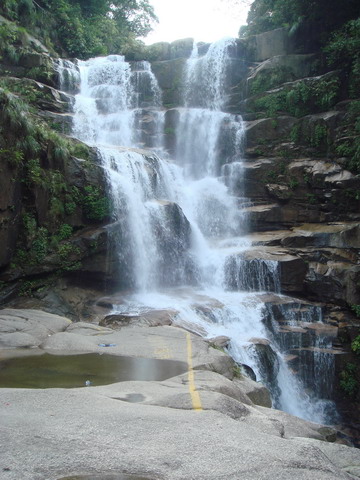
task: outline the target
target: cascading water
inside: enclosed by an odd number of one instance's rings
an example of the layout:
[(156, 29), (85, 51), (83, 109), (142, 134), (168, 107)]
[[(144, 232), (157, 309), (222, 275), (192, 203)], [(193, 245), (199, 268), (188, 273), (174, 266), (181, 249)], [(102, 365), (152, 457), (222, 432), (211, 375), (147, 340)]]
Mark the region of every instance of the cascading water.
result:
[[(128, 288), (134, 289), (117, 311), (133, 313), (155, 308), (177, 310), (177, 323), (210, 338), (223, 334), (231, 338), (229, 351), (236, 361), (251, 366), (258, 378), (266, 383), (273, 392), (274, 406), (311, 420), (323, 422), (327, 419), (311, 402), (309, 395), (300, 395), (301, 385), (291, 374), (284, 357), (284, 350), (269, 325), (263, 322), (265, 306), (257, 290), (279, 291), (276, 262), (267, 261), (246, 262), (241, 254), (252, 246), (244, 236), (247, 230), (246, 217), (241, 208), (246, 201), (234, 196), (242, 180), (242, 146), (244, 130), (241, 118), (221, 111), (226, 83), (228, 51), (234, 40), (223, 40), (210, 46), (205, 56), (199, 56), (196, 46), (186, 65), (184, 104), (178, 111), (175, 162), (161, 160), (155, 153), (163, 150), (164, 112), (161, 106), (161, 94), (148, 62), (134, 62), (131, 66), (119, 55), (79, 62), (82, 89), (76, 97), (73, 135), (97, 148), (107, 174), (114, 206), (113, 232), (118, 241), (118, 260)], [(152, 148), (151, 152), (138, 149), (143, 147)]]

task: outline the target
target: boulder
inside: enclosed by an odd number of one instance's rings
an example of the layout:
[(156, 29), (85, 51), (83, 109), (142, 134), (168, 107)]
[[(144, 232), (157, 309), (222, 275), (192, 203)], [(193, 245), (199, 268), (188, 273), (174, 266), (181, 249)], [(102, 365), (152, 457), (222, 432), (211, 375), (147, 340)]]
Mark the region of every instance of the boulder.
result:
[(268, 248), (247, 250), (242, 254), (244, 260), (248, 262), (254, 261), (273, 262), (277, 262), (277, 272), (278, 272), (281, 291), (288, 292), (299, 292), (303, 291), (305, 277), (307, 270), (307, 266), (302, 258), (291, 254), (287, 250), (274, 247), (266, 247)]
[(277, 200), (281, 201), (282, 200), (289, 200), (292, 196), (292, 190), (287, 185), (271, 184), (266, 184), (265, 187), (269, 195)]
[(287, 30), (284, 28), (280, 28), (273, 30), (249, 37), (247, 40), (247, 47), (248, 51), (252, 52), (252, 61), (257, 62), (261, 62), (272, 57), (285, 55), (290, 53), (290, 44)]
[(312, 224), (305, 224), (292, 228), (292, 232), (287, 235), (281, 240), (281, 244), (285, 247), (297, 248), (310, 247), (322, 247), (345, 248), (360, 248), (360, 224), (357, 222), (346, 222), (342, 223)]
[(138, 315), (124, 314), (112, 314), (107, 316), (99, 322), (99, 326), (108, 326), (112, 329), (118, 329), (125, 326), (131, 325), (135, 325), (153, 327), (168, 325), (172, 324), (178, 314), (177, 310), (149, 310), (151, 311), (144, 312)]
[(71, 324), (71, 320), (60, 316), (38, 310), (20, 309), (13, 309), (8, 308), (0, 310), (0, 343), (2, 347), (10, 348), (13, 347), (32, 347), (40, 345), (46, 338), (58, 332), (62, 332)]
[(358, 287), (360, 280), (360, 266), (351, 263), (347, 263), (336, 261), (329, 261), (325, 263), (318, 263), (310, 262), (305, 281), (305, 288), (309, 295), (323, 301), (334, 302), (342, 304), (356, 305), (360, 303), (360, 293)]
[(272, 404), (270, 392), (264, 385), (249, 378), (244, 376), (240, 378), (235, 378), (233, 381), (246, 396), (256, 405), (271, 408)]
[(270, 228), (279, 228), (283, 226), (283, 211), (279, 205), (275, 204), (261, 204), (248, 207), (245, 209), (247, 221), (249, 225), (251, 231), (256, 232), (266, 231)]
[(180, 115), (180, 111), (177, 109), (170, 109), (165, 112), (164, 136), (164, 144), (166, 149), (170, 156), (175, 157), (176, 153), (176, 144), (177, 140), (176, 135), (176, 131), (179, 121)]
[(317, 56), (313, 54), (290, 54), (286, 55), (275, 55), (263, 61), (252, 69), (248, 78), (248, 82), (251, 92), (256, 84), (261, 84), (262, 80), (266, 82), (265, 78), (272, 75), (276, 76), (278, 80), (278, 84), (275, 83), (275, 77), (272, 81), (271, 87), (300, 78), (309, 77), (314, 71), (314, 64), (317, 60)]
[(295, 118), (288, 116), (278, 116), (275, 120), (271, 118), (264, 118), (248, 122), (245, 123), (246, 139), (246, 148), (257, 146), (259, 145), (259, 137), (263, 142), (276, 140), (280, 137), (289, 136), (293, 126), (298, 122)]
[(181, 105), (183, 95), (184, 81), (184, 70), (186, 59), (182, 58), (177, 59), (153, 62), (152, 65), (152, 70), (163, 93), (163, 105), (166, 107), (171, 108), (175, 106)]
[(229, 343), (231, 339), (229, 337), (225, 336), (219, 336), (212, 338), (208, 338), (207, 340), (212, 347), (217, 348), (223, 349), (221, 348), (226, 348)]
[(158, 200), (155, 205), (156, 213), (152, 218), (153, 224), (153, 228), (156, 233), (157, 242), (161, 247), (161, 251), (158, 252), (158, 279), (161, 284), (166, 286), (193, 283), (196, 273), (196, 267), (189, 251), (191, 243), (191, 227), (189, 222), (179, 205), (174, 202)]

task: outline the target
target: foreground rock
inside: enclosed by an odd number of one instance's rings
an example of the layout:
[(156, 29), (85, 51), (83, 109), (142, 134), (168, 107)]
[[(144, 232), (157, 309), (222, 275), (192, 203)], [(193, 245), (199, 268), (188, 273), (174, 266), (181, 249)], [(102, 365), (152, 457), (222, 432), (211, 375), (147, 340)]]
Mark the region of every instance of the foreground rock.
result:
[(64, 331), (71, 323), (70, 319), (38, 310), (22, 309), (4, 309), (0, 311), (0, 347), (33, 347), (37, 346), (49, 336), (57, 332)]
[[(356, 478), (360, 471), (360, 451), (343, 445), (329, 444), (323, 440), (336, 440), (336, 432), (332, 429), (307, 422), (269, 407), (269, 395), (263, 386), (239, 374), (232, 359), (199, 337), (172, 326), (124, 326), (119, 330), (81, 322), (72, 324), (66, 319), (40, 311), (2, 310), (0, 325), (7, 328), (11, 319), (28, 323), (29, 336), (41, 330), (37, 338), (43, 340), (39, 348), (31, 348), (32, 353), (106, 353), (139, 357), (178, 360), (186, 364), (189, 372), (161, 381), (126, 381), (103, 386), (68, 389), (0, 389), (1, 434), (0, 438), (2, 478), (13, 480), (45, 480), (84, 475), (94, 478), (118, 478), (124, 473), (144, 476), (150, 480), (185, 479), (203, 480), (225, 478), (230, 480), (287, 479), (329, 480)], [(2, 353), (24, 354), (24, 349), (3, 349)]]
[[(310, 425), (300, 430), (290, 416), (286, 416), (287, 424), (224, 395), (209, 392), (201, 393), (207, 403), (212, 397), (214, 405), (220, 405), (219, 412), (212, 409), (199, 412), (182, 408), (131, 403), (123, 400), (122, 384), (115, 384), (109, 387), (87, 388), (71, 390), (18, 390), (2, 389), (1, 396), (3, 413), (1, 443), (2, 456), (1, 463), (5, 478), (12, 480), (55, 479), (77, 475), (119, 475), (123, 472), (146, 476), (149, 480), (186, 479), (203, 480), (225, 478), (231, 480), (288, 479), (292, 477), (297, 479), (332, 480), (356, 478), (347, 474), (347, 469), (354, 473), (360, 464), (360, 453), (354, 449), (335, 444), (330, 452), (325, 442), (298, 437), (316, 433)], [(228, 411), (230, 404), (236, 414), (224, 414), (223, 407)]]

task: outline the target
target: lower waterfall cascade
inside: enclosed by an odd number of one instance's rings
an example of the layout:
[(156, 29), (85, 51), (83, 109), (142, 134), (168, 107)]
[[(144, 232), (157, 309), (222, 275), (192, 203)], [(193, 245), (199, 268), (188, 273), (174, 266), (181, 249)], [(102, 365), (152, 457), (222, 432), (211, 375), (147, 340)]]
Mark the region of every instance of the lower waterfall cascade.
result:
[(123, 56), (114, 55), (58, 65), (65, 91), (75, 82), (80, 81), (80, 92), (75, 97), (72, 136), (96, 148), (106, 174), (113, 206), (112, 234), (116, 245), (120, 272), (127, 291), (122, 303), (114, 307), (114, 313), (132, 315), (153, 309), (171, 310), (174, 323), (208, 338), (223, 336), (230, 337), (228, 352), (237, 363), (247, 365), (270, 391), (274, 407), (305, 419), (319, 423), (332, 423), (337, 418), (331, 388), (334, 371), (331, 334), (321, 331), (322, 308), (281, 294), (279, 265), (276, 261), (256, 258), (250, 259), (245, 254), (253, 248), (249, 238), (248, 201), (240, 192), (243, 179), (243, 159), (244, 124), (240, 116), (221, 111), (226, 95), (227, 50), (233, 43), (233, 39), (224, 39), (211, 45), (206, 54), (200, 55), (195, 44), (184, 70), (183, 106), (174, 109), (176, 120), (174, 152), (169, 152), (165, 147), (166, 113), (161, 100), (162, 93), (148, 62), (126, 62)]

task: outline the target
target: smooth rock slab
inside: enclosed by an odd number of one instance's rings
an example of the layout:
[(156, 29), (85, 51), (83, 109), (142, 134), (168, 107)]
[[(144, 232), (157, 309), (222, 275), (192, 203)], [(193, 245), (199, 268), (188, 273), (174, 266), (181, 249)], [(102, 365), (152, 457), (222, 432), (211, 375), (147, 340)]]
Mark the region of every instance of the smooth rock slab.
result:
[(6, 348), (19, 347), (31, 347), (38, 346), (44, 339), (53, 334), (65, 330), (71, 324), (71, 320), (57, 315), (38, 310), (24, 309), (4, 309), (0, 311), (0, 347)]
[[(261, 413), (251, 412), (248, 416), (235, 420), (227, 415), (211, 410), (199, 412), (125, 402), (106, 397), (90, 387), (72, 390), (53, 389), (43, 390), (20, 390), (2, 389), (0, 393), (1, 434), (0, 438), (1, 458), (1, 467), (8, 469), (3, 475), (7, 480), (53, 480), (70, 475), (123, 472), (141, 475), (147, 474), (158, 480), (274, 480), (288, 480), (293, 477), (299, 480), (343, 480), (352, 478), (336, 465), (344, 447), (336, 445), (330, 459), (321, 449), (322, 442), (308, 443), (302, 439), (287, 439), (282, 437), (281, 424), (268, 419), (261, 420)], [(360, 451), (354, 451), (353, 465), (360, 462)]]

